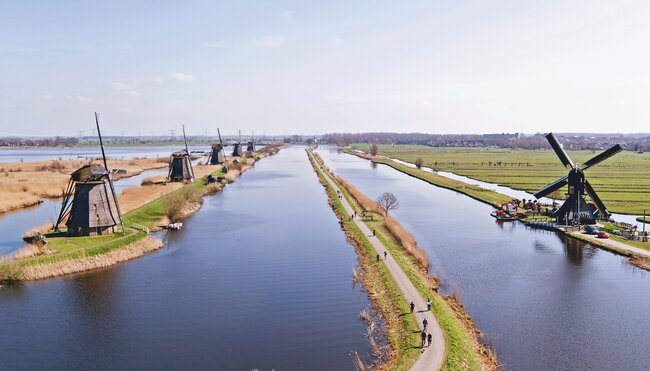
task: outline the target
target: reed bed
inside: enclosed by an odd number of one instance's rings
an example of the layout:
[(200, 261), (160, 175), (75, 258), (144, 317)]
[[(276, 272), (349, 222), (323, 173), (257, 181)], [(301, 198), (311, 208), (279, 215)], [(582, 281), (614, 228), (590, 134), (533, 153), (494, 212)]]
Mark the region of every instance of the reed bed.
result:
[(23, 268), (22, 278), (26, 280), (35, 280), (58, 276), (107, 267), (136, 258), (156, 250), (163, 246), (162, 241), (156, 239), (148, 236), (122, 248), (110, 251), (106, 254), (87, 256), (72, 260), (64, 260), (46, 264), (42, 264), (30, 265)]
[(348, 182), (343, 178), (339, 176), (335, 176), (336, 179), (347, 191), (366, 212), (372, 212), (377, 213), (381, 215), (384, 213), (382, 209), (377, 202), (371, 199), (362, 193), (355, 187)]
[(392, 217), (386, 217), (384, 220), (384, 224), (388, 230), (399, 242), (404, 248), (416, 261), (420, 267), (427, 271), (430, 266), (430, 261), (426, 252), (417, 245), (417, 242), (411, 233), (406, 230), (397, 220)]

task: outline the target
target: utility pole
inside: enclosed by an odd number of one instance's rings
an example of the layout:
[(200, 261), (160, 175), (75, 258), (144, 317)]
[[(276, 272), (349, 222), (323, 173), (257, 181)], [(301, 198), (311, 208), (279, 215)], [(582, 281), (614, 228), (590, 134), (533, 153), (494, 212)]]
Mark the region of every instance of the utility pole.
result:
[(170, 134), (171, 140), (173, 143), (175, 135), (175, 131), (174, 129), (171, 129), (169, 130)]

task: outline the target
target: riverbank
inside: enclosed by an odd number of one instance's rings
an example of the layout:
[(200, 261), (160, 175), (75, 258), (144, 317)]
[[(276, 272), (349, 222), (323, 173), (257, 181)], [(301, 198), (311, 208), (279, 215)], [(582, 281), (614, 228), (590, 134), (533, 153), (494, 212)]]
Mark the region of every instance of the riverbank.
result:
[[(566, 171), (549, 145), (543, 150), (533, 150), (498, 148), (442, 147), (411, 145), (378, 145), (378, 155), (393, 158), (413, 164), (417, 161), (425, 167), (448, 172), (480, 181), (506, 186), (515, 190), (533, 193), (559, 178), (567, 175)], [(650, 173), (648, 165), (650, 158), (650, 153), (639, 153), (632, 151), (624, 151), (587, 171), (588, 179), (610, 211), (615, 213), (641, 216), (644, 210), (650, 210), (650, 190), (647, 186), (650, 182)], [(569, 150), (569, 154), (575, 163), (584, 163), (597, 154), (593, 151), (583, 150), (577, 151)], [(366, 144), (354, 144), (353, 146), (368, 153), (371, 147)], [(551, 197), (561, 199), (563, 195), (557, 190)]]
[[(88, 160), (55, 160), (53, 161), (24, 162), (0, 164), (0, 214), (36, 205), (46, 198), (57, 198), (62, 197), (70, 177), (70, 174), (82, 166), (88, 164)], [(168, 167), (168, 158), (158, 159), (108, 160), (108, 166), (112, 169), (122, 169), (125, 173), (111, 175), (111, 179), (115, 181), (121, 179), (136, 176), (147, 170), (160, 169)]]
[[(480, 333), (463, 307), (461, 295), (450, 297), (437, 293), (437, 283), (406, 250), (385, 226), (383, 218), (377, 213), (365, 213), (372, 216), (372, 221), (365, 219), (364, 224), (367, 228), (374, 229), (379, 240), (386, 248), (389, 254), (389, 259), (393, 259), (404, 272), (419, 294), (420, 299), (428, 297), (433, 301), (432, 312), (442, 328), (447, 346), (442, 369), (497, 369), (497, 363), (493, 353), (479, 341)], [(416, 348), (419, 343), (419, 324), (408, 324), (408, 320), (413, 318), (409, 313), (408, 302), (400, 291), (385, 291), (380, 288), (373, 288), (373, 285), (387, 285), (393, 282), (393, 289), (397, 290), (390, 274), (383, 274), (383, 281), (370, 283), (370, 292), (384, 292), (384, 295), (371, 295), (372, 300), (383, 300), (388, 302), (377, 302), (388, 323), (388, 333), (392, 348), (391, 362), (386, 364), (386, 368), (395, 369), (405, 369), (411, 367), (419, 353)], [(370, 254), (370, 258), (363, 267), (370, 272), (386, 269), (384, 264), (377, 264), (372, 258), (376, 253), (366, 235), (360, 230), (343, 209), (342, 203), (320, 173), (319, 177), (330, 195), (333, 207), (341, 219), (343, 228), (361, 252), (360, 256)], [(350, 193), (334, 179), (346, 201), (359, 215), (363, 209)], [(319, 164), (311, 163), (315, 166), (321, 166), (329, 172), (318, 155), (313, 157), (319, 160)]]
[(381, 164), (391, 167), (405, 174), (419, 179), (436, 186), (454, 191), (463, 194), (476, 200), (490, 205), (494, 207), (498, 207), (504, 202), (512, 201), (512, 197), (456, 180), (452, 179), (419, 169), (400, 164), (387, 158), (372, 156), (354, 151), (346, 148), (344, 152), (370, 161), (374, 163)]
[[(257, 162), (267, 156), (276, 154), (282, 147), (269, 147), (237, 160), (238, 164), (234, 163), (235, 159), (228, 157), (228, 173), (221, 173), (221, 165), (210, 166), (206, 165), (195, 167), (196, 181), (190, 184), (175, 183), (159, 184), (134, 188), (122, 195), (130, 200), (123, 209), (126, 231), (103, 236), (68, 238), (51, 234), (46, 245), (36, 249), (39, 254), (21, 259), (8, 259), (0, 263), (0, 280), (10, 281), (33, 280), (58, 276), (110, 266), (120, 262), (133, 259), (162, 247), (162, 245), (151, 241), (143, 244), (138, 241), (148, 238), (148, 230), (159, 229), (159, 224), (169, 221), (165, 219), (169, 213), (166, 207), (170, 200), (179, 199), (184, 203), (175, 217), (179, 219), (184, 218), (199, 210), (203, 196), (220, 191), (226, 183), (234, 181)], [(207, 175), (224, 177), (223, 183), (207, 183)]]
[[(387, 158), (376, 156), (372, 156), (349, 149), (344, 149), (344, 152), (376, 163), (385, 165), (403, 173), (424, 181), (435, 186), (458, 192), (478, 201), (497, 207), (503, 202), (511, 200), (511, 197), (492, 191), (422, 170), (398, 163)], [(613, 235), (611, 240), (603, 240), (587, 237), (581, 233), (567, 233), (559, 231), (569, 237), (587, 242), (611, 252), (629, 257), (628, 261), (638, 267), (647, 270), (650, 265), (650, 258), (646, 255), (650, 250), (650, 244), (646, 243), (639, 243), (637, 246), (628, 241), (621, 239)]]

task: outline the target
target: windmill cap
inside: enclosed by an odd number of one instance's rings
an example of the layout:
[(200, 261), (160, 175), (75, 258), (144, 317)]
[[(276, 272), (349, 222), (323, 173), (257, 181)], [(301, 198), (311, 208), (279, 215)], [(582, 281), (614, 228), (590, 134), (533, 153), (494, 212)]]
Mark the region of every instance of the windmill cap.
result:
[(85, 165), (80, 168), (71, 174), (71, 177), (74, 181), (79, 182), (97, 181), (102, 179), (104, 176), (108, 175), (108, 171), (100, 164), (91, 164), (89, 165)]

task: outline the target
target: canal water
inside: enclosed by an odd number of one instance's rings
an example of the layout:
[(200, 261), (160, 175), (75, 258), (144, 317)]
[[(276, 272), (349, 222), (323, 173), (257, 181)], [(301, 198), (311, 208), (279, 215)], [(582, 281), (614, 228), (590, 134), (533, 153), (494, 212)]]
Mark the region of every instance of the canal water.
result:
[(499, 223), (490, 217), (491, 207), (455, 192), (436, 187), (383, 165), (372, 164), (368, 161), (332, 150), (320, 149), (320, 153), (329, 167), (370, 197), (375, 198), (385, 191), (395, 193), (401, 206), (392, 213), (415, 237), (431, 258), (433, 271), (445, 279), (443, 288), (447, 293), (455, 286), (463, 293), (465, 305), (488, 341), (494, 345), (502, 362), (511, 370), (555, 370), (578, 369), (605, 370), (640, 370), (650, 368), (650, 354), (647, 350), (648, 331), (650, 327), (650, 273), (630, 265), (624, 258), (575, 240), (568, 240), (552, 232), (529, 229), (519, 223)]
[(219, 194), (207, 197), (200, 211), (186, 220), (183, 230), (162, 235), (167, 245), (158, 252), (110, 269), (0, 289), (0, 316), (3, 320), (0, 353), (2, 368), (23, 369), (53, 368), (64, 369), (200, 369), (245, 370), (257, 368), (268, 370), (352, 370), (351, 354), (354, 350), (368, 356), (370, 349), (358, 313), (369, 306), (367, 295), (353, 284), (351, 271), (356, 264), (355, 250), (347, 242), (327, 202), (326, 194), (314, 174), (303, 148), (290, 148), (262, 161)]
[[(47, 223), (54, 224), (60, 211), (61, 203), (61, 199), (44, 199), (42, 203), (34, 206), (7, 213), (0, 214), (0, 256), (10, 254), (24, 245), (22, 238), (25, 232), (31, 229)], [(119, 195), (127, 188), (140, 186), (143, 179), (154, 176), (158, 176), (167, 174), (168, 169), (154, 169), (144, 171), (138, 175), (118, 180), (114, 182), (115, 191)]]

